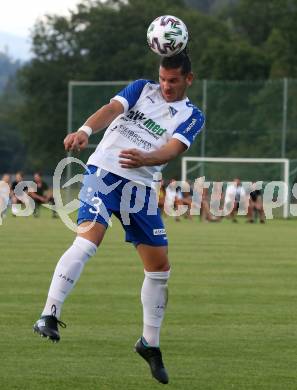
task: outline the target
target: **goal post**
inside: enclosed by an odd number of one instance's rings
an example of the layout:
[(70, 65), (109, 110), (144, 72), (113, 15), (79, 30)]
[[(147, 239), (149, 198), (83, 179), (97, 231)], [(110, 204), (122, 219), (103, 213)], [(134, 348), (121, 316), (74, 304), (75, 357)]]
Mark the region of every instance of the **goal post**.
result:
[[(289, 181), (290, 177), (289, 168), (289, 159), (281, 158), (232, 158), (210, 157), (183, 157), (181, 167), (181, 177), (182, 181), (186, 181), (189, 179), (188, 174), (190, 172), (197, 172), (200, 167), (207, 163), (214, 163), (221, 164), (225, 163), (230, 164), (279, 164), (282, 166), (281, 172), (282, 172), (281, 179), (285, 184), (286, 188), (289, 189)], [(288, 219), (289, 211), (289, 190), (285, 194), (285, 200), (283, 210), (283, 217)], [(230, 181), (232, 178), (221, 177), (221, 181)], [(189, 163), (196, 163), (196, 165), (190, 169), (188, 167)], [(238, 177), (240, 177), (240, 168), (238, 168)], [(211, 181), (211, 177), (206, 179)], [(197, 178), (200, 176), (196, 174)], [(249, 180), (251, 178), (246, 178)], [(271, 181), (274, 179), (270, 179)]]

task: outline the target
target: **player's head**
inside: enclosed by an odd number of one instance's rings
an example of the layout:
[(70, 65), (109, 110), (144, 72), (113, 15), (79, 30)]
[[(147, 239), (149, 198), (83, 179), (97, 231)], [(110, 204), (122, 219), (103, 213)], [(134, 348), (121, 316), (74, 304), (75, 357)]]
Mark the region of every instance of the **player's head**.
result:
[(169, 57), (162, 57), (160, 62), (159, 75), (159, 81), (163, 98), (168, 102), (172, 102), (184, 99), (186, 93), (186, 89), (192, 84), (193, 78), (193, 74), (191, 70), (191, 62), (189, 57), (185, 51), (184, 51), (175, 56)]
[(23, 179), (23, 172), (21, 171), (17, 171), (19, 172), (16, 172), (15, 176), (15, 180), (18, 182), (21, 182)]
[(8, 184), (10, 183), (10, 175), (8, 174), (3, 174), (2, 179), (1, 177), (1, 181), (3, 181)]
[(35, 172), (33, 177), (34, 181), (38, 183), (42, 181), (42, 174), (39, 172)]
[(174, 56), (168, 57), (161, 57), (160, 66), (164, 67), (166, 69), (180, 69), (181, 73), (186, 76), (187, 75), (192, 72), (191, 71), (191, 61), (186, 51), (185, 50), (180, 53)]

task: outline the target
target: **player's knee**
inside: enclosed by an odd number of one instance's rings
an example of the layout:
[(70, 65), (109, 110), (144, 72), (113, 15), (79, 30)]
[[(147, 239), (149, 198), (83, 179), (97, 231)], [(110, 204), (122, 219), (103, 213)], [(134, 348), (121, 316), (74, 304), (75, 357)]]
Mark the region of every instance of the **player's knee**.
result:
[(168, 258), (167, 258), (162, 261), (157, 261), (159, 262), (152, 261), (147, 268), (146, 271), (153, 274), (154, 273), (159, 274), (157, 273), (165, 272), (169, 272), (170, 270), (170, 264)]
[(93, 256), (96, 253), (97, 247), (93, 242), (89, 240), (79, 236), (77, 236), (74, 241), (73, 244), (73, 245), (76, 249), (80, 251), (85, 255), (84, 258), (88, 258)]
[(106, 231), (106, 227), (100, 223), (94, 223), (90, 221), (84, 221), (79, 225), (78, 229), (78, 237), (80, 237), (89, 241), (94, 244), (94, 245), (99, 246), (103, 238)]
[(167, 261), (164, 262), (157, 271), (166, 272), (170, 272), (170, 264), (167, 258)]

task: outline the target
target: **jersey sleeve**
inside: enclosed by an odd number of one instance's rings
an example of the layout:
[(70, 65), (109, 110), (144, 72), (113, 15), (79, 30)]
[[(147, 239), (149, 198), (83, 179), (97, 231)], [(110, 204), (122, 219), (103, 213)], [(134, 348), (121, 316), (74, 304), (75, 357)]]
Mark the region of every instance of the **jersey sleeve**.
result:
[(122, 103), (125, 112), (126, 112), (132, 107), (135, 105), (141, 94), (145, 85), (150, 82), (149, 80), (141, 79), (140, 79), (131, 83), (126, 87), (119, 92), (116, 96), (112, 98), (112, 100), (116, 100)]
[(192, 114), (188, 119), (177, 127), (173, 134), (173, 138), (175, 138), (181, 141), (182, 142), (189, 148), (193, 142), (200, 131), (202, 130), (205, 120), (204, 114), (199, 109), (195, 108), (194, 107)]

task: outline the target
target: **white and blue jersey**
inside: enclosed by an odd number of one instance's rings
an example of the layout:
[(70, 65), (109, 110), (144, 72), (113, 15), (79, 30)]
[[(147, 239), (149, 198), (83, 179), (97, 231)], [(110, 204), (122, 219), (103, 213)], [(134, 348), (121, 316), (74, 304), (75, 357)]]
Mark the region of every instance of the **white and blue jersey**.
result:
[(164, 145), (172, 138), (176, 138), (182, 142), (189, 148), (200, 131), (204, 123), (204, 117), (201, 111), (190, 102), (188, 98), (179, 101), (168, 103), (163, 99), (159, 85), (147, 80), (137, 80), (129, 85), (113, 98), (121, 102), (124, 108), (124, 113), (120, 115), (110, 124), (105, 133), (103, 138), (94, 152), (88, 160), (88, 164), (97, 166), (111, 172), (130, 180), (141, 182), (147, 186), (151, 186), (153, 181), (154, 174), (162, 171), (165, 165), (152, 166), (148, 166), (132, 169), (121, 168), (119, 161), (119, 154), (123, 149), (136, 148), (146, 152), (149, 152), (157, 150)]
[(146, 152), (158, 150), (172, 138), (179, 139), (188, 149), (204, 125), (204, 117), (201, 111), (190, 102), (188, 98), (174, 102), (167, 103), (162, 96), (159, 84), (146, 80), (137, 80), (129, 85), (116, 95), (113, 99), (118, 101), (124, 106), (124, 112), (115, 119), (108, 127), (103, 138), (94, 152), (88, 160), (88, 167), (80, 195), (81, 205), (78, 216), (78, 224), (87, 221), (95, 221), (107, 227), (112, 214), (119, 218), (126, 232), (126, 241), (133, 242), (135, 246), (141, 243), (154, 246), (162, 246), (167, 245), (167, 237), (157, 204), (157, 197), (153, 188), (155, 175), (163, 169), (165, 165), (157, 166), (147, 166), (131, 169), (122, 168), (119, 163), (119, 154), (124, 149), (136, 148)]

